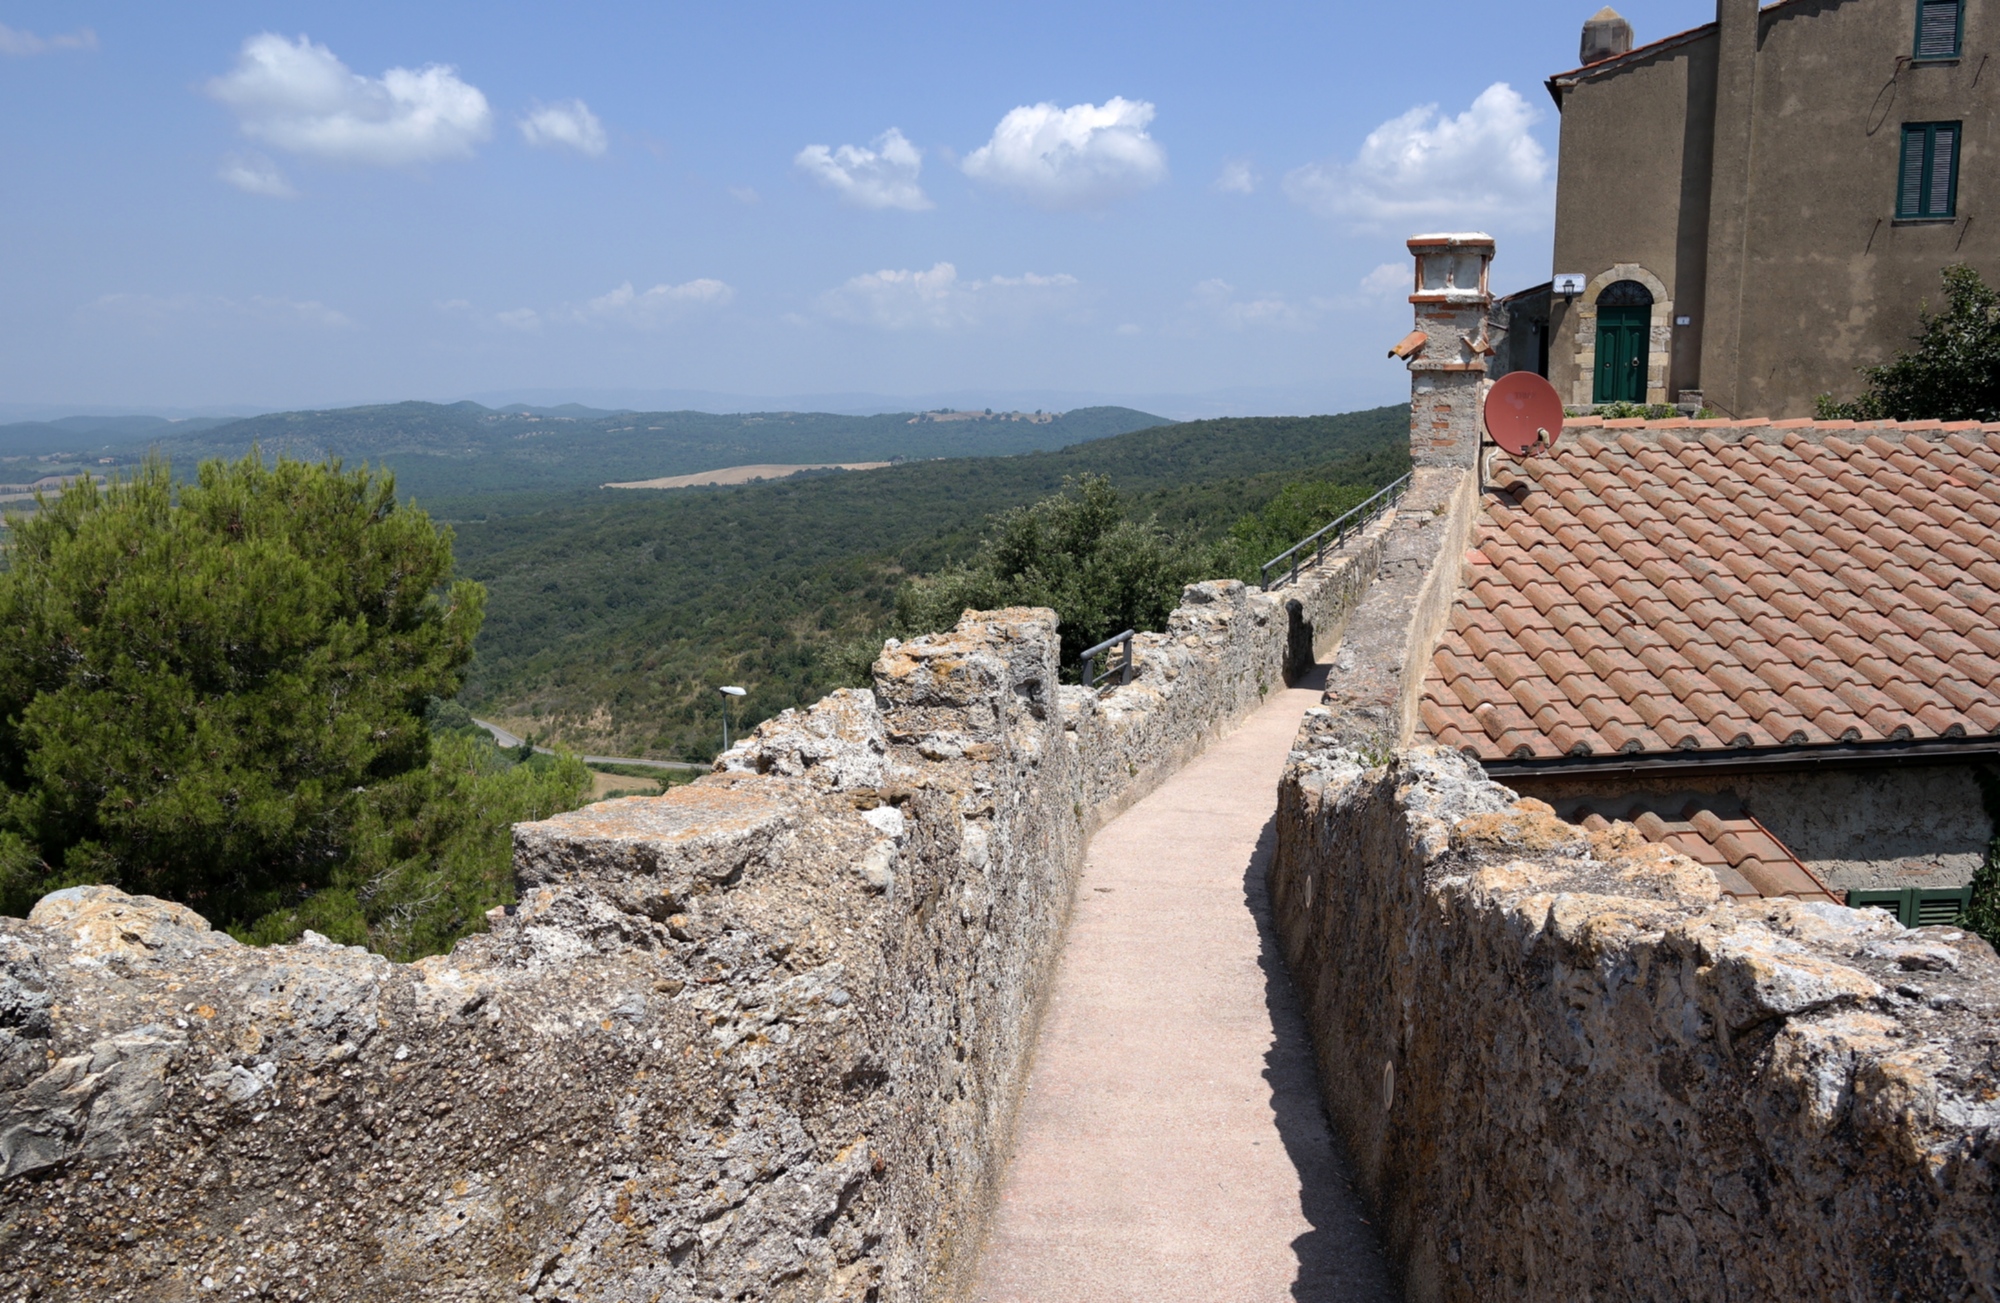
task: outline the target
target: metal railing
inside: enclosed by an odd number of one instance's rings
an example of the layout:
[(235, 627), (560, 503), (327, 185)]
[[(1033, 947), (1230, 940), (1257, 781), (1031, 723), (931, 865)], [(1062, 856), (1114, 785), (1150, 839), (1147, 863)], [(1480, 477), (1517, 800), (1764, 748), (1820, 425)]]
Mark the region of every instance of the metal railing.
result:
[(1103, 676), (1095, 674), (1094, 663), (1099, 655), (1122, 642), (1125, 651), (1121, 671), (1120, 684), (1130, 684), (1135, 668), (1133, 642), (1136, 630), (1129, 629), (1086, 650), (1082, 655), (1082, 684), (1088, 688), (1095, 688), (1100, 677), (1108, 677), (1113, 669), (1108, 664)]
[(1289, 560), (1291, 564), (1288, 577), (1281, 575), (1279, 582), (1297, 583), (1304, 551), (1316, 548), (1311, 563), (1321, 562), (1328, 547), (1337, 547), (1347, 535), (1369, 524), (1403, 495), (1413, 476), (1407, 474), (1378, 491), (1365, 501), (1260, 567), (1260, 583), (1267, 591), (1272, 588), (1271, 571)]

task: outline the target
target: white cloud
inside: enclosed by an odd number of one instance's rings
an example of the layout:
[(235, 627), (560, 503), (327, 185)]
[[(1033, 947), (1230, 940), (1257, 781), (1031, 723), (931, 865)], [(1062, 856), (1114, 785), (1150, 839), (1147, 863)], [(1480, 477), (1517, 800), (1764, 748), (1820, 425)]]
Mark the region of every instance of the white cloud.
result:
[(636, 291), (630, 281), (605, 294), (592, 299), (574, 314), (577, 320), (617, 324), (643, 329), (654, 328), (703, 309), (725, 307), (734, 297), (734, 289), (720, 280), (701, 278), (676, 285), (660, 284), (644, 291)]
[(753, 187), (743, 186), (728, 186), (727, 193), (733, 198), (744, 205), (755, 205), (761, 201), (761, 196)]
[(19, 57), (27, 57), (60, 50), (94, 50), (99, 47), (95, 31), (85, 26), (72, 33), (42, 37), (30, 32), (0, 24), (0, 54)]
[(1528, 130), (1540, 113), (1506, 83), (1495, 83), (1480, 94), (1467, 111), (1455, 117), (1443, 116), (1436, 104), (1418, 106), (1371, 131), (1352, 163), (1328, 162), (1305, 165), (1287, 174), (1283, 185), (1290, 198), (1321, 216), (1343, 220), (1358, 228), (1466, 226), (1491, 228), (1547, 225), (1553, 213), (1553, 162)]
[(190, 321), (229, 322), (252, 322), (266, 326), (295, 326), (328, 329), (346, 329), (355, 324), (348, 316), (318, 301), (258, 295), (240, 299), (221, 296), (190, 294), (167, 296), (132, 293), (116, 293), (99, 297), (80, 310), (85, 318), (129, 323), (158, 328), (180, 325)]
[(869, 209), (898, 208), (914, 212), (934, 207), (918, 183), (922, 153), (894, 126), (873, 141), (872, 147), (808, 145), (793, 159), (796, 166), (852, 205)]
[(1234, 286), (1222, 279), (1210, 279), (1197, 284), (1194, 288), (1191, 306), (1197, 316), (1209, 318), (1226, 329), (1237, 332), (1261, 328), (1302, 329), (1312, 325), (1312, 315), (1308, 310), (1278, 295), (1268, 294), (1246, 299), (1238, 297)]
[(539, 329), (542, 323), (542, 317), (535, 309), (524, 307), (496, 313), (494, 319), (500, 325), (509, 329), (526, 332)]
[(570, 148), (591, 157), (603, 156), (608, 147), (608, 139), (601, 121), (580, 98), (548, 105), (536, 102), (528, 115), (519, 121), (518, 126), (524, 140), (531, 146)]
[(1227, 160), (1210, 188), (1220, 193), (1252, 194), (1262, 180), (1262, 176), (1248, 160)]
[(919, 328), (946, 331), (1001, 321), (1026, 319), (1066, 305), (1078, 281), (1068, 274), (1042, 275), (1029, 272), (1017, 277), (996, 276), (984, 280), (962, 281), (953, 263), (939, 262), (927, 271), (884, 270), (852, 278), (820, 298), (819, 309), (828, 316), (894, 330)]
[(1393, 298), (1406, 296), (1414, 290), (1414, 267), (1410, 261), (1386, 263), (1379, 265), (1360, 280), (1359, 286), (1365, 296), (1372, 298)]
[(275, 198), (294, 198), (298, 194), (286, 178), (268, 158), (260, 154), (228, 155), (218, 172), (219, 178), (244, 192)]
[(234, 70), (207, 83), (208, 94), (236, 111), (243, 134), (281, 149), (338, 162), (386, 166), (407, 165), (470, 155), (489, 135), (492, 115), (484, 95), (443, 64), (418, 69), (392, 68), (376, 79), (352, 73), (330, 50), (302, 36), (295, 42), (267, 32), (246, 39)]
[(1013, 193), (1031, 203), (1047, 209), (1095, 209), (1161, 182), (1167, 175), (1165, 151), (1146, 131), (1156, 112), (1154, 104), (1115, 97), (1100, 106), (1082, 103), (1065, 109), (1049, 103), (1017, 107), (1003, 117), (989, 142), (967, 156), (961, 166), (967, 175)]

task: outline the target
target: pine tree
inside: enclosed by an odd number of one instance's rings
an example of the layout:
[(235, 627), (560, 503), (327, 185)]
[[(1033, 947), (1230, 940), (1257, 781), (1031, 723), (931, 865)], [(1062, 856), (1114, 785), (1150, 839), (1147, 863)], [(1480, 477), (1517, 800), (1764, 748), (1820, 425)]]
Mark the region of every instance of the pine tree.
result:
[(49, 888), (98, 881), (185, 902), (220, 924), (242, 926), (328, 886), (381, 817), (383, 789), (415, 781), (430, 761), (425, 702), (457, 692), (483, 612), (483, 589), (451, 578), (451, 533), (397, 502), (390, 475), (282, 460), (266, 465), (256, 453), (237, 463), (204, 463), (194, 484), (176, 485), (163, 461), (101, 488), (85, 477), (11, 524), (13, 548), (0, 584), (0, 908), (18, 914)]

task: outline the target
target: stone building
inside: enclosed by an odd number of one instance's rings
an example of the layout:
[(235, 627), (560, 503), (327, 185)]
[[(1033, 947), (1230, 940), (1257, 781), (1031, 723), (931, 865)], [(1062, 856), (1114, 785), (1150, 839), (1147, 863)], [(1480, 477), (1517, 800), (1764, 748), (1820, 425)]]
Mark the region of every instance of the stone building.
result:
[(1518, 296), (1517, 315), (1531, 321), (1546, 294), (1546, 367), (1522, 340), (1509, 341), (1502, 363), (1546, 373), (1568, 403), (1701, 401), (1728, 416), (1783, 418), (1811, 415), (1817, 394), (1852, 395), (1862, 384), (1856, 368), (1885, 360), (1909, 341), (1921, 303), (1938, 298), (1940, 268), (1960, 260), (1990, 273), (2000, 259), (2000, 227), (1974, 220), (1998, 179), (1981, 161), (1996, 120), (1991, 86), (1979, 85), (2000, 28), (2000, 12), (1962, 0), (1718, 0), (1716, 22), (1635, 47), (1627, 22), (1606, 8), (1584, 25), (1581, 66), (1547, 80), (1562, 117), (1552, 286)]

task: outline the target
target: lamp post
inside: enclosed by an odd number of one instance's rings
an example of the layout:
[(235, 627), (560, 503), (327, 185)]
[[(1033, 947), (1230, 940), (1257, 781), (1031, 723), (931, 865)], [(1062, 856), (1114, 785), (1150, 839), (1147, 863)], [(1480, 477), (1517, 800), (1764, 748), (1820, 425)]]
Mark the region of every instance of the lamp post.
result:
[(723, 696), (723, 751), (727, 752), (730, 748), (729, 731), (729, 714), (730, 698), (740, 698), (746, 695), (746, 688), (733, 686), (720, 686), (718, 690)]

